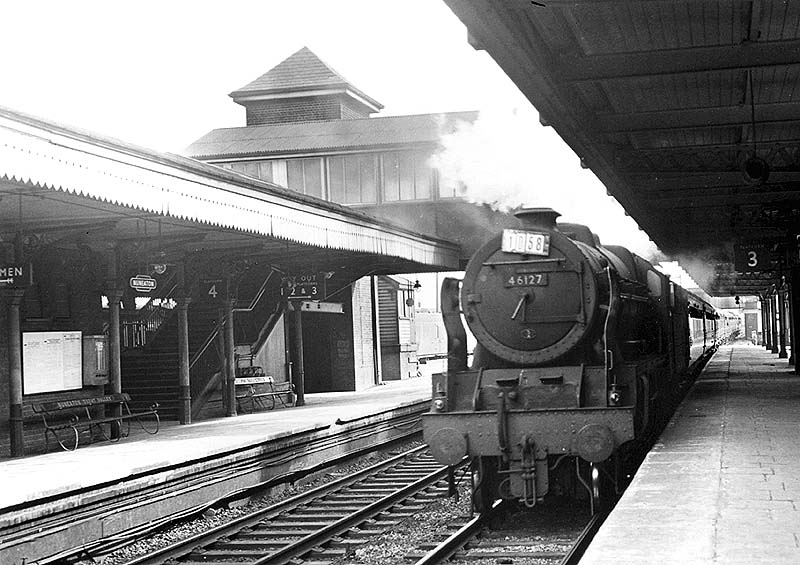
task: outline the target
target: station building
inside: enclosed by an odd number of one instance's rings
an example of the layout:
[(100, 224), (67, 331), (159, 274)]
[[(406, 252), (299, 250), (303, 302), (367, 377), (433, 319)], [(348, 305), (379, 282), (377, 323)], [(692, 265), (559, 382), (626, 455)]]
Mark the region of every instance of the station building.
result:
[[(229, 94), (234, 102), (245, 108), (245, 126), (212, 130), (185, 149), (188, 156), (279, 185), (296, 192), (340, 204), (400, 224), (413, 231), (459, 243), (464, 261), (487, 236), (480, 226), (516, 223), (511, 217), (465, 201), (463, 184), (443, 176), (434, 164), (436, 154), (442, 150), (442, 137), (477, 119), (478, 112), (466, 112), (374, 117), (384, 106), (344, 78), (306, 46), (253, 81)], [(358, 320), (359, 312), (355, 312), (351, 324), (374, 327), (380, 347), (381, 372), (376, 381), (410, 377), (416, 374), (418, 344), (415, 320), (413, 284), (376, 276), (373, 281), (363, 280), (356, 284), (377, 288), (377, 307), (372, 311), (373, 319)], [(321, 366), (337, 356), (335, 349), (325, 345), (306, 349), (306, 365), (324, 373)], [(309, 335), (306, 343), (325, 344)], [(428, 335), (426, 327), (418, 333)]]

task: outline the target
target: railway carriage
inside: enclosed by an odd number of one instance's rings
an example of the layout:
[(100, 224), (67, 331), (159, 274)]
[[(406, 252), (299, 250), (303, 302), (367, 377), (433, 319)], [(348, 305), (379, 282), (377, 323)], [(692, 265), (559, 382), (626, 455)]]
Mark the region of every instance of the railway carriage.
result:
[[(447, 278), (442, 287), (442, 309), (448, 341), (448, 370), (433, 376), (432, 411), (423, 417), (424, 436), (438, 462), (454, 464), (467, 455), (472, 458), (474, 503), (480, 509), (498, 498), (516, 499), (532, 507), (550, 493), (577, 494), (584, 491), (595, 502), (602, 484), (619, 486), (624, 481), (625, 461), (633, 448), (650, 435), (672, 406), (671, 399), (693, 360), (690, 356), (692, 318), (715, 319), (714, 308), (675, 284), (646, 261), (620, 246), (602, 246), (586, 226), (555, 222), (558, 214), (549, 208), (519, 211), (522, 227), (496, 235), (472, 256), (462, 281)], [(467, 366), (466, 334), (461, 315), (477, 340), (472, 366)], [(706, 331), (703, 352), (709, 353), (716, 343), (713, 332)]]

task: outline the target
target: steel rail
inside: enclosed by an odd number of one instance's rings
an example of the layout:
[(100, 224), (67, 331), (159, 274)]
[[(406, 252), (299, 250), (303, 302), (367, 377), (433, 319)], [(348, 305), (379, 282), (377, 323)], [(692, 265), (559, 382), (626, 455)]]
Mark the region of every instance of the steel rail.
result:
[(390, 508), (403, 500), (408, 498), (446, 476), (448, 467), (443, 465), (441, 468), (426, 475), (422, 478), (397, 491), (366, 506), (360, 510), (348, 515), (325, 527), (279, 550), (252, 563), (252, 565), (268, 565), (288, 563), (293, 559), (300, 557), (322, 544)]
[[(492, 516), (496, 514), (503, 501), (496, 500), (489, 511), (477, 515), (458, 530), (414, 563), (414, 565), (434, 565), (446, 562), (469, 543), (480, 531)], [(592, 516), (566, 553), (537, 551), (532, 553), (521, 552), (514, 557), (521, 558), (552, 559), (556, 557), (560, 557), (559, 565), (577, 565), (591, 541), (607, 516), (607, 513), (598, 513)], [(488, 557), (492, 554), (482, 554)]]
[(560, 565), (577, 565), (595, 535), (604, 521), (608, 514), (607, 512), (598, 512), (592, 516), (587, 524), (560, 563)]
[[(196, 493), (207, 487), (224, 488), (223, 494), (206, 499), (195, 505), (165, 514), (161, 518), (97, 539), (57, 551), (37, 560), (41, 564), (74, 560), (80, 555), (104, 555), (142, 539), (174, 523), (198, 516), (205, 510), (224, 501), (243, 497), (258, 490), (293, 481), (375, 450), (376, 443), (367, 448), (361, 447), (304, 468), (279, 472), (273, 470), (282, 468), (295, 458), (323, 452), (353, 442), (364, 442), (374, 435), (396, 428), (404, 428), (419, 420), (419, 414), (405, 414), (399, 421), (387, 420), (381, 423), (380, 429), (361, 429), (338, 432), (316, 441), (304, 441), (267, 454), (257, 453), (207, 469), (183, 472), (192, 462), (176, 464), (173, 468), (177, 474), (166, 483), (149, 483), (139, 490), (124, 493), (117, 497), (95, 500), (98, 494), (102, 494), (105, 484), (82, 495), (92, 500), (83, 506), (31, 524), (0, 540), (0, 562), (3, 553), (18, 544), (35, 544), (40, 537), (54, 531), (66, 529), (76, 523), (101, 522), (109, 516), (120, 516), (144, 506), (158, 504), (169, 505), (170, 501), (182, 496), (197, 497)], [(258, 473), (269, 476), (266, 480), (235, 489), (224, 486), (227, 482)], [(409, 439), (416, 432), (410, 430), (390, 439), (392, 442)], [(254, 451), (252, 447), (233, 450), (222, 455), (227, 456)]]
[(494, 501), (491, 507), (488, 511), (478, 514), (458, 530), (416, 562), (414, 565), (432, 565), (443, 562), (450, 558), (470, 540), (474, 537), (502, 503), (499, 499)]
[[(126, 562), (125, 565), (158, 565), (190, 553), (194, 548), (206, 546), (231, 536), (244, 529), (249, 528), (265, 520), (269, 520), (316, 499), (341, 490), (383, 470), (387, 469), (414, 455), (424, 452), (428, 446), (420, 446), (347, 476), (312, 489), (251, 514), (246, 515), (212, 529)], [(444, 467), (436, 473), (444, 474), (448, 468)], [(395, 505), (396, 501), (387, 506)], [(275, 554), (267, 557), (272, 558)]]

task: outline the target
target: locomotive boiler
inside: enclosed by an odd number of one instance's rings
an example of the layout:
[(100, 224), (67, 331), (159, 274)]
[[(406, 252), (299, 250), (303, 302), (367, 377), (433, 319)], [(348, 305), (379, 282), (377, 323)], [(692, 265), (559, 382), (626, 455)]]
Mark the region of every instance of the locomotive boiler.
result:
[[(651, 431), (660, 403), (688, 363), (688, 332), (686, 294), (649, 263), (620, 246), (603, 246), (586, 226), (555, 222), (559, 214), (549, 208), (518, 211), (521, 226), (498, 234), (476, 252), (467, 265), (463, 281), (446, 278), (441, 291), (444, 323), (448, 339), (448, 371), (433, 376), (432, 410), (423, 417), (424, 436), (435, 458), (443, 464), (455, 464), (468, 454), (473, 460), (473, 500), (479, 509), (502, 497), (534, 505), (550, 493), (581, 493), (597, 502), (601, 484), (620, 485), (625, 451)], [(466, 335), (462, 315), (477, 341), (471, 366), (467, 366)]]

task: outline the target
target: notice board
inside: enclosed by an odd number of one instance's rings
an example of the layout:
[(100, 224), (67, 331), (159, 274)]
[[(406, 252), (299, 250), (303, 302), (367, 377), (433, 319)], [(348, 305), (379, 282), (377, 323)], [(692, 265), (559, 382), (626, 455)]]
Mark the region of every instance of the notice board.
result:
[(22, 339), (23, 393), (27, 395), (48, 392), (54, 392), (82, 388), (82, 333), (78, 331), (57, 332), (23, 332)]

